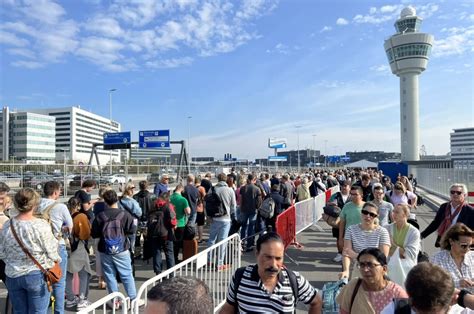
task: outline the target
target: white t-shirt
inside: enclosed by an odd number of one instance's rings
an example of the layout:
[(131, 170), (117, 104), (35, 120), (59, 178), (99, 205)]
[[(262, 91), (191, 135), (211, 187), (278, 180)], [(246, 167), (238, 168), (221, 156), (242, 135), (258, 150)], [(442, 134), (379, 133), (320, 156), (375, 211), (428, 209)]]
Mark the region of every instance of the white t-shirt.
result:
[[(462, 308), (462, 307), (456, 304), (452, 306), (451, 306), (449, 312), (448, 310), (448, 314), (474, 314), (474, 311), (466, 308)], [(394, 302), (390, 302), (381, 312), (381, 314), (393, 314), (395, 311), (395, 306)], [(416, 313), (412, 308), (411, 312), (412, 314), (416, 314)]]

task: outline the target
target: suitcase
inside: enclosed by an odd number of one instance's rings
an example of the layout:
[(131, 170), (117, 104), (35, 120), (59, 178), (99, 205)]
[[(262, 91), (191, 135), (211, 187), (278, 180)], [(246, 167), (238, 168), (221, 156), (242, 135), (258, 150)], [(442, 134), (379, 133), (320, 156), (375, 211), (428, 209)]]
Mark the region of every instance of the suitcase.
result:
[(197, 254), (198, 252), (198, 244), (197, 240), (193, 239), (194, 240), (183, 240), (183, 260), (185, 260)]

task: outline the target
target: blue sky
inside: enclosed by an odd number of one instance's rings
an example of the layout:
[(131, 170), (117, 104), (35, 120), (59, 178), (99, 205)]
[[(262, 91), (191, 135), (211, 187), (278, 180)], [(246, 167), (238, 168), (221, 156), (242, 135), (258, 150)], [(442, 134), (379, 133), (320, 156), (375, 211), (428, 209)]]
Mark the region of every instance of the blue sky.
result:
[(231, 1), (191, 0), (160, 1), (108, 0), (61, 1), (41, 0), (0, 0), (0, 53), (1, 60), (0, 105), (20, 109), (78, 105), (97, 114), (108, 116), (108, 89), (116, 88), (113, 98), (113, 118), (122, 123), (122, 129), (132, 131), (132, 138), (138, 139), (138, 130), (170, 129), (172, 140), (187, 139), (189, 120), (191, 124), (191, 152), (193, 156), (222, 156), (228, 152), (239, 158), (265, 157), (273, 153), (267, 146), (268, 137), (287, 137), (289, 149), (296, 149), (299, 125), (299, 148), (312, 148), (314, 137), (316, 148), (329, 154), (368, 150), (400, 151), (399, 118), (399, 80), (390, 72), (383, 47), (383, 40), (395, 33), (393, 25), (403, 7), (413, 5), (424, 20), (421, 30), (436, 36), (428, 69), (420, 76), (420, 142), (429, 154), (443, 154), (449, 152), (449, 134), (453, 128), (472, 127), (474, 123), (473, 83), (474, 11), (471, 1), (388, 1), (296, 0), (276, 1), (254, 0)]

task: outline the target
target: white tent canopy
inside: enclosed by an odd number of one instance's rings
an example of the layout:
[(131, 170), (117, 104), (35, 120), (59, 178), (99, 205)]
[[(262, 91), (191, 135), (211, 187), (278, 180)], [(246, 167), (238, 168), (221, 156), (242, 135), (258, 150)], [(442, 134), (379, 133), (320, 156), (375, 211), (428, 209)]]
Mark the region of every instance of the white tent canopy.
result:
[(375, 163), (364, 159), (362, 160), (361, 160), (345, 165), (345, 167), (350, 168), (377, 168), (377, 163)]

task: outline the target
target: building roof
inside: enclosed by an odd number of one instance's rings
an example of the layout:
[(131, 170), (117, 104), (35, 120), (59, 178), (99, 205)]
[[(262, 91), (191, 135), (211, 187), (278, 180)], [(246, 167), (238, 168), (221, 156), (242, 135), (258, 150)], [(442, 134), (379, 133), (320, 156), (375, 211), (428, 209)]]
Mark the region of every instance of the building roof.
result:
[(377, 163), (373, 162), (363, 159), (346, 165), (347, 168), (377, 168)]

